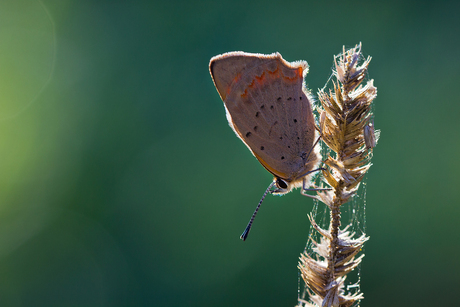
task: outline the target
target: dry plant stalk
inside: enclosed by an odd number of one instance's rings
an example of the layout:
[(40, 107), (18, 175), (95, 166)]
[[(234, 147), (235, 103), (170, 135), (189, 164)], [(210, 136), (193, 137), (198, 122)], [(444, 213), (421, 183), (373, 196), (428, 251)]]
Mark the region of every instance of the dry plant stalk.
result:
[(323, 141), (330, 149), (333, 156), (329, 155), (323, 163), (328, 167), (323, 172), (323, 181), (332, 189), (322, 192), (318, 192), (318, 199), (330, 208), (330, 224), (328, 230), (321, 228), (315, 221), (313, 215), (308, 215), (313, 228), (322, 236), (320, 242), (313, 242), (315, 258), (305, 252), (301, 254), (299, 266), (303, 280), (310, 291), (310, 303), (299, 299), (299, 306), (346, 307), (351, 306), (364, 297), (361, 292), (345, 293), (344, 286), (345, 276), (359, 265), (364, 255), (357, 257), (368, 237), (364, 234), (357, 238), (352, 238), (355, 234), (348, 231), (348, 226), (340, 229), (341, 206), (347, 202), (356, 193), (362, 179), (371, 165), (372, 150), (375, 146), (378, 138), (378, 133), (374, 133), (373, 125), (370, 121), (372, 116), (371, 103), (376, 96), (377, 90), (371, 79), (365, 86), (361, 85), (366, 73), (371, 58), (369, 56), (360, 66), (358, 62), (361, 54), (361, 43), (354, 48), (350, 49), (335, 57), (335, 68), (334, 75), (337, 81), (333, 82), (333, 89), (327, 93), (320, 89), (318, 94), (322, 108), (319, 123)]

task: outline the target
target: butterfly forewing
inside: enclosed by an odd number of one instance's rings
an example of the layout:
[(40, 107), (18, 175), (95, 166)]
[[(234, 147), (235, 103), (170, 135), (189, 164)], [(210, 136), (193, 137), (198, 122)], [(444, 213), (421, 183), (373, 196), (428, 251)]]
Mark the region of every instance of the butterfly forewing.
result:
[(319, 157), (315, 155), (307, 156), (315, 140), (315, 131), (314, 120), (309, 99), (303, 88), (303, 78), (308, 67), (306, 62), (287, 63), (278, 52), (270, 55), (251, 54), (239, 52), (234, 52), (211, 58), (210, 71), (217, 89), (226, 107), (229, 123), (238, 135), (266, 169), (276, 176), (289, 180), (295, 180), (306, 171), (311, 170), (311, 165), (305, 165), (311, 161), (313, 165)]

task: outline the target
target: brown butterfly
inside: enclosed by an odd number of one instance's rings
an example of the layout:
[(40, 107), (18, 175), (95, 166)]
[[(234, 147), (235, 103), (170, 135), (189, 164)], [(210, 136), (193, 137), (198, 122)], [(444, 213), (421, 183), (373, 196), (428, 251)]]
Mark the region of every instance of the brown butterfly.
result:
[[(294, 188), (300, 188), (303, 195), (315, 197), (304, 192), (309, 190), (312, 173), (318, 170), (320, 159), (319, 149), (316, 145), (319, 139), (315, 126), (311, 103), (312, 99), (304, 83), (304, 78), (308, 71), (308, 65), (306, 61), (286, 62), (278, 52), (268, 55), (239, 52), (229, 52), (212, 58), (209, 66), (211, 75), (218, 92), (223, 100), (229, 124), (238, 136), (263, 166), (274, 176), (274, 180), (266, 190), (241, 238), (245, 240), (249, 232), (253, 220), (263, 200), (267, 193), (278, 195), (286, 194)], [(273, 185), (277, 187), (272, 190)]]

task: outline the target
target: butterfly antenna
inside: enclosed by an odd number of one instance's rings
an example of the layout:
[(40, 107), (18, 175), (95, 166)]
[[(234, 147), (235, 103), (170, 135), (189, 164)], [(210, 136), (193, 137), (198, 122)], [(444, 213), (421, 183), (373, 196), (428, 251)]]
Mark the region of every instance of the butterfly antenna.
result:
[(262, 203), (267, 194), (268, 194), (275, 183), (274, 180), (268, 187), (263, 195), (256, 208), (247, 226), (244, 231), (240, 237), (244, 242), (247, 238), (253, 222)]

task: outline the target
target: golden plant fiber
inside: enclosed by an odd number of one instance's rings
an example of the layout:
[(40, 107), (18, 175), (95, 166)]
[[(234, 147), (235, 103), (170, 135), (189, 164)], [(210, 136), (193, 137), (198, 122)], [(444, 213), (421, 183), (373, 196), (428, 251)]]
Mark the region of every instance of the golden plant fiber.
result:
[(329, 208), (330, 222), (328, 230), (321, 228), (315, 221), (313, 215), (309, 215), (309, 219), (313, 227), (320, 235), (320, 242), (313, 241), (313, 254), (309, 255), (306, 251), (301, 254), (298, 266), (300, 270), (302, 278), (309, 290), (309, 302), (299, 299), (298, 306), (347, 307), (358, 304), (364, 295), (358, 291), (354, 293), (346, 293), (344, 289), (346, 275), (355, 269), (362, 261), (364, 254), (358, 255), (368, 238), (365, 233), (354, 239), (355, 233), (348, 230), (348, 226), (340, 229), (341, 206), (348, 202), (356, 193), (363, 178), (371, 165), (372, 152), (378, 140), (379, 132), (375, 131), (371, 121), (373, 117), (371, 106), (377, 94), (377, 90), (371, 79), (363, 85), (371, 58), (369, 57), (360, 64), (361, 54), (361, 44), (347, 50), (343, 49), (343, 53), (334, 58), (335, 65), (333, 87), (328, 93), (321, 89), (318, 94), (321, 106), (319, 111), (320, 115), (318, 128), (323, 142), (330, 150), (324, 161), (325, 167), (322, 173), (322, 180), (329, 190), (317, 192), (317, 199), (323, 203)]

